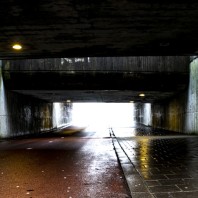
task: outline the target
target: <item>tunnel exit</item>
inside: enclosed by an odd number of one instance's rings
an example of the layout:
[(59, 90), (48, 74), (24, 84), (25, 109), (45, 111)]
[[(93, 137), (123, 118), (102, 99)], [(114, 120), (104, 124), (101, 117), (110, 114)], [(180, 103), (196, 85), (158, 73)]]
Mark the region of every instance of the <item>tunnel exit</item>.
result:
[(134, 103), (73, 103), (72, 120), (72, 124), (76, 125), (94, 127), (131, 127), (135, 125), (135, 115), (134, 110), (135, 106)]

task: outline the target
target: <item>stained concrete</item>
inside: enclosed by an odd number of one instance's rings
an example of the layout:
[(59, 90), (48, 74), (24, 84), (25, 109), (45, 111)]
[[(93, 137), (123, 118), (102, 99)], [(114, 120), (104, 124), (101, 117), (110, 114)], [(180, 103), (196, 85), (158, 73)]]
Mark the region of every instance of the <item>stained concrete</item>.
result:
[[(27, 1), (4, 1), (1, 2), (0, 11), (0, 16), (3, 20), (0, 21), (1, 32), (0, 39), (1, 52), (0, 57), (6, 59), (17, 58), (60, 57), (108, 56), (155, 55), (182, 55), (197, 54), (198, 46), (198, 32), (196, 25), (198, 22), (198, 3), (193, 0), (189, 2), (182, 0), (168, 0), (161, 2), (153, 0), (147, 1), (143, 0), (125, 1), (110, 0), (93, 2), (89, 0), (84, 1), (62, 0), (54, 1), (56, 0), (40, 0), (39, 2), (31, 0)], [(12, 51), (12, 44), (19, 41), (23, 46), (23, 50), (19, 52)]]
[(0, 137), (5, 136), (8, 130), (8, 122), (9, 124), (8, 117), (7, 103), (5, 91), (4, 84), (2, 76), (2, 63), (0, 60)]
[(124, 56), (122, 57), (92, 57), (60, 58), (33, 59), (3, 60), (3, 69), (8, 72), (10, 71), (14, 72), (25, 71), (30, 71), (34, 72), (43, 71), (53, 71), (51, 72), (60, 71), (72, 71), (74, 72), (83, 71), (87, 72), (90, 71), (99, 72), (97, 71), (112, 72), (133, 72), (137, 73), (156, 72), (167, 72), (182, 73), (189, 72), (189, 68), (190, 58), (189, 56)]
[[(176, 92), (181, 91), (186, 88), (188, 80), (190, 57), (186, 56), (157, 56), (155, 57), (101, 57), (73, 58), (40, 59), (18, 60), (11, 60), (3, 61), (3, 70), (5, 85), (7, 89), (16, 91), (24, 94), (29, 95), (52, 102), (59, 102), (68, 100), (72, 100), (74, 102), (128, 102), (132, 100), (142, 102), (152, 102), (170, 97)], [(144, 92), (147, 96), (143, 98), (138, 97), (140, 92)]]
[(69, 124), (71, 121), (71, 115), (70, 111), (71, 109), (71, 105), (67, 103), (61, 103), (59, 108), (53, 108), (53, 103), (50, 103), (43, 100), (28, 96), (23, 95), (12, 91), (6, 90), (3, 79), (1, 73), (1, 65), (0, 68), (0, 137), (4, 137), (17, 136), (21, 135), (38, 133), (54, 129), (61, 126), (65, 124)]
[(189, 81), (188, 87), (186, 90), (181, 93), (176, 95), (172, 98), (168, 100), (162, 101), (158, 103), (152, 105), (152, 112), (153, 124), (152, 122), (153, 127), (157, 127), (175, 131), (189, 133), (197, 133), (198, 131), (198, 113), (197, 115), (198, 105), (197, 99), (198, 91), (197, 87), (198, 77), (198, 59), (195, 59), (190, 63), (189, 68), (190, 66)]
[(29, 133), (34, 133), (39, 131), (48, 130), (53, 128), (52, 121), (52, 104), (47, 103), (25, 96), (15, 93), (7, 91), (6, 90), (5, 95), (1, 95), (1, 96), (5, 102), (0, 105), (4, 106), (4, 111), (1, 111), (2, 115), (0, 120), (1, 126), (1, 135), (4, 137), (23, 135)]

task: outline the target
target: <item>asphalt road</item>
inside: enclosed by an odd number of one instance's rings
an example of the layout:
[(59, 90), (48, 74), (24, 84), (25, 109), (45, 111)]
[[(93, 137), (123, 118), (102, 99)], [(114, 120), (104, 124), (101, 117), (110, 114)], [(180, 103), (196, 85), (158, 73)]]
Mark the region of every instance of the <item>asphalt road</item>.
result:
[(0, 141), (0, 198), (84, 198), (88, 197), (95, 198), (125, 198), (130, 197), (130, 193), (120, 166), (115, 153), (109, 133), (108, 129), (99, 129), (96, 131), (90, 129), (68, 136), (69, 135), (50, 136), (21, 139), (16, 139)]

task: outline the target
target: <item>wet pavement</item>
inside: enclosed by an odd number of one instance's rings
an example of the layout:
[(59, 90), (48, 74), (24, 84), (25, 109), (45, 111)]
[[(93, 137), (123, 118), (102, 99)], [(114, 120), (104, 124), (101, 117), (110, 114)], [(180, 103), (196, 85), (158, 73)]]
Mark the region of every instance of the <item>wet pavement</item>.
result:
[(2, 141), (0, 141), (0, 197), (5, 198), (84, 198), (88, 197), (95, 198), (124, 198), (131, 197), (129, 190), (122, 171), (117, 159), (115, 151), (113, 149), (112, 141), (109, 135), (109, 129), (101, 129), (102, 135), (94, 131), (84, 131), (68, 136), (64, 135), (65, 132), (59, 136), (50, 134), (50, 137), (18, 139)]
[(129, 197), (136, 198), (169, 198), (198, 198), (198, 136), (188, 135), (154, 129), (140, 125), (132, 127), (97, 128), (97, 130), (89, 128), (83, 130), (77, 133), (73, 133), (76, 129), (70, 128), (67, 135), (67, 130), (55, 134), (51, 133), (43, 135), (40, 137), (31, 137), (23, 139), (18, 138), (16, 139), (0, 141), (0, 197), (11, 198), (66, 198), (84, 198), (88, 197), (95, 198), (125, 198)]
[(140, 126), (137, 128), (134, 127), (130, 128), (112, 128), (111, 131), (113, 137), (113, 141), (122, 166), (133, 198), (144, 198), (151, 197), (164, 198), (168, 197), (177, 198), (198, 198), (198, 136), (183, 135), (176, 133), (157, 130), (153, 130), (149, 127)]

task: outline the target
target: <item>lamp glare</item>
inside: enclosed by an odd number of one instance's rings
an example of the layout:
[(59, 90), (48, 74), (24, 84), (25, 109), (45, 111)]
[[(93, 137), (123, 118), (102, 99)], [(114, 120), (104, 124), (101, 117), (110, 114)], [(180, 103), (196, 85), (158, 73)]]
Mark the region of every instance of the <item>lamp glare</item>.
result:
[(22, 48), (23, 47), (19, 44), (15, 44), (11, 47), (16, 50), (21, 50)]

